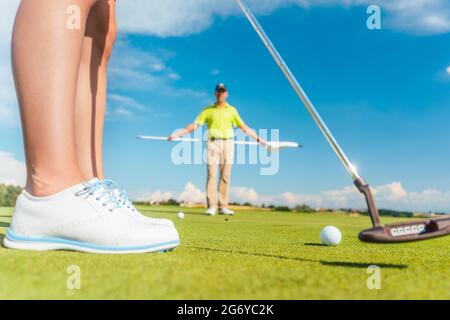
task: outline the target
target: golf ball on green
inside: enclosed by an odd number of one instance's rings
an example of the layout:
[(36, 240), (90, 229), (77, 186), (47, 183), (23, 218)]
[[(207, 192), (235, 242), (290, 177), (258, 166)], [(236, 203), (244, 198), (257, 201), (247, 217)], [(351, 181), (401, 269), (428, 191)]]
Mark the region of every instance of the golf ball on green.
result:
[(178, 218), (180, 219), (184, 219), (185, 218), (185, 214), (183, 212), (179, 212), (178, 214)]
[(333, 226), (327, 226), (321, 230), (320, 237), (321, 241), (324, 245), (331, 246), (336, 246), (340, 244), (342, 240), (342, 235), (339, 229)]

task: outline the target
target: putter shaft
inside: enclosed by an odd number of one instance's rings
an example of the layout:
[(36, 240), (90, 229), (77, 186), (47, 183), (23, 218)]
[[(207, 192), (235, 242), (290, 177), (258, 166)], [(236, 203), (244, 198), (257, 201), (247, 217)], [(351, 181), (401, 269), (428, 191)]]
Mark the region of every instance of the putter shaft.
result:
[(284, 60), (248, 6), (245, 0), (236, 0), (241, 9), (259, 36), (279, 67), (285, 75), (291, 85), (302, 101), (308, 111), (311, 115), (328, 142), (352, 178), (356, 187), (364, 195), (368, 208), (374, 228), (380, 226), (380, 222), (379, 213), (376, 207), (373, 195), (369, 186), (358, 173), (356, 168), (350, 161), (325, 123), (309, 98)]

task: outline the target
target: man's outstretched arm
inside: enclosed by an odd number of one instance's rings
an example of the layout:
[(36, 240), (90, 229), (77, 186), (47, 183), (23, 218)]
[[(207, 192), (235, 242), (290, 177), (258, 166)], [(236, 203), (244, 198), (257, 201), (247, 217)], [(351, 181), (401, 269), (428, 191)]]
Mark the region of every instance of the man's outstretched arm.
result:
[(193, 123), (191, 124), (190, 124), (184, 129), (173, 134), (169, 136), (168, 140), (171, 141), (172, 141), (178, 138), (191, 133), (196, 130), (199, 126), (197, 123)]
[(264, 139), (259, 136), (251, 129), (245, 124), (241, 124), (239, 127), (244, 133), (252, 138), (262, 145), (264, 146), (268, 144), (267, 143)]

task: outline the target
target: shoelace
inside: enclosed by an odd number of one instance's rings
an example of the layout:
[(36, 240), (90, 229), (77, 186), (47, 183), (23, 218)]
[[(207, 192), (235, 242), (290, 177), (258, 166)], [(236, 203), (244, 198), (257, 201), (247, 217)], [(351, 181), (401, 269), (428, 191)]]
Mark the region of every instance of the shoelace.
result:
[(94, 196), (96, 201), (102, 201), (102, 205), (111, 212), (112, 212), (116, 209), (120, 208), (121, 206), (115, 197), (111, 193), (110, 191), (106, 189), (103, 183), (99, 181), (94, 182), (82, 184), (84, 185), (84, 189), (76, 193), (76, 196), (87, 196), (86, 197)]
[(114, 181), (106, 179), (106, 180), (101, 181), (100, 183), (104, 185), (105, 188), (109, 189), (111, 193), (116, 199), (121, 206), (133, 210), (131, 211), (136, 211), (134, 207), (132, 202), (127, 195), (126, 191), (120, 188), (118, 184)]

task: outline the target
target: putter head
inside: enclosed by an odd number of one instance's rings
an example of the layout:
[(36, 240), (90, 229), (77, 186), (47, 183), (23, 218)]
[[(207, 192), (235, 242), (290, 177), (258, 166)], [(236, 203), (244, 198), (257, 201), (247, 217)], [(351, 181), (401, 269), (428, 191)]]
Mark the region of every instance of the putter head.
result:
[(432, 219), (391, 224), (376, 227), (362, 231), (359, 235), (359, 239), (364, 242), (377, 243), (395, 243), (415, 241), (424, 240), (444, 236), (450, 234), (450, 217), (445, 218)]

